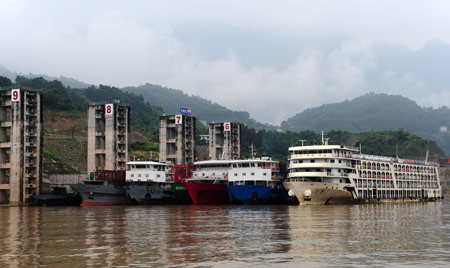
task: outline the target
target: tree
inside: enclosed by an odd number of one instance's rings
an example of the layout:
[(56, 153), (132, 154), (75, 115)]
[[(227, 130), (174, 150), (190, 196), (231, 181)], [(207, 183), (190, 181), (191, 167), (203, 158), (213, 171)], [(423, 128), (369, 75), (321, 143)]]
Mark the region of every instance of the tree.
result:
[(10, 79), (6, 77), (2, 76), (0, 76), (0, 87), (5, 87), (12, 86), (12, 83)]

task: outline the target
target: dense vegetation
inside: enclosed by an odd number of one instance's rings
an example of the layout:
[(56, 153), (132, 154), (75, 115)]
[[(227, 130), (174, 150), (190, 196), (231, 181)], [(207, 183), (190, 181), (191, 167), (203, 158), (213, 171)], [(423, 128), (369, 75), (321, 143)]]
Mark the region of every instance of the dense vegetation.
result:
[[(417, 136), (404, 131), (373, 131), (353, 134), (346, 131), (336, 131), (332, 130), (325, 133), (324, 137), (328, 140), (329, 144), (350, 146), (358, 148), (361, 143), (362, 153), (369, 154), (395, 157), (398, 144), (398, 156), (402, 158), (425, 158), (428, 143), (429, 142)], [(257, 156), (269, 155), (284, 162), (287, 161), (288, 148), (292, 146), (303, 145), (307, 145), (322, 144), (322, 135), (309, 130), (305, 131), (295, 132), (288, 131), (283, 133), (272, 131), (256, 131), (244, 126), (242, 129), (242, 145), (243, 157), (250, 157), (251, 144), (253, 144), (254, 151)], [(429, 147), (430, 155), (430, 159), (436, 160), (441, 157), (445, 157), (445, 153), (437, 146), (435, 142), (430, 142)]]
[(450, 135), (447, 133), (439, 133), (439, 126), (450, 126), (450, 109), (446, 107), (442, 107), (437, 109), (427, 108), (422, 108), (413, 101), (401, 96), (396, 96), (370, 93), (352, 100), (339, 103), (329, 104), (323, 105), (319, 107), (308, 109), (281, 123), (282, 129), (293, 131), (308, 130), (317, 131), (326, 130), (344, 130), (352, 132), (360, 132), (378, 130), (393, 130), (404, 129), (421, 137), (429, 139), (436, 140), (446, 153), (450, 155)]
[[(300, 145), (303, 139), (305, 145), (320, 144), (322, 139), (319, 131), (323, 129), (327, 131), (326, 136), (330, 144), (340, 144), (357, 147), (361, 144), (363, 153), (379, 155), (395, 156), (398, 144), (398, 156), (406, 158), (424, 158), (428, 142), (405, 131), (398, 130), (401, 126), (409, 131), (419, 131), (418, 125), (432, 129), (439, 125), (446, 125), (448, 121), (435, 119), (444, 116), (448, 112), (448, 108), (434, 109), (422, 109), (413, 102), (403, 97), (370, 94), (354, 100), (307, 110), (303, 113), (283, 123), (286, 132), (281, 132), (270, 130), (256, 129), (250, 125), (242, 125), (241, 141), (243, 158), (250, 157), (252, 144), (257, 156), (269, 155), (282, 161), (286, 161), (289, 146)], [(45, 108), (57, 110), (74, 110), (85, 111), (89, 102), (99, 102), (110, 101), (114, 98), (120, 98), (122, 103), (131, 105), (132, 125), (150, 134), (157, 140), (159, 124), (159, 115), (163, 113), (162, 108), (150, 105), (145, 99), (144, 94), (140, 95), (131, 92), (131, 88), (126, 92), (114, 87), (101, 85), (97, 87), (91, 86), (85, 89), (73, 89), (65, 86), (57, 80), (49, 81), (42, 78), (28, 78), (17, 76), (16, 85), (40, 89), (45, 93), (44, 102)], [(240, 114), (203, 99), (186, 95), (180, 91), (155, 87), (153, 94), (158, 92), (160, 99), (164, 99), (166, 105), (170, 106), (170, 113), (178, 113), (180, 107), (188, 107), (206, 114), (205, 120), (214, 121), (229, 121), (249, 118), (247, 113)], [(147, 142), (133, 141), (130, 146), (132, 150), (141, 152), (146, 155), (150, 151), (154, 152), (158, 150), (158, 146)], [(208, 126), (197, 120), (197, 145), (207, 145), (204, 141), (199, 141), (199, 135), (208, 133)], [(441, 157), (445, 155), (435, 143), (430, 142), (430, 158)], [(382, 128), (388, 126), (396, 130), (384, 131), (365, 131), (365, 128), (373, 129)], [(406, 118), (401, 124), (397, 122), (399, 116)], [(193, 101), (185, 103), (173, 99), (181, 99)], [(398, 107), (393, 104), (404, 107), (404, 111), (397, 111)], [(347, 129), (361, 134), (351, 134)], [(208, 108), (215, 111), (208, 113)], [(167, 89), (167, 96), (163, 91)], [(424, 116), (431, 114), (431, 118)], [(401, 114), (390, 115), (396, 112)], [(153, 86), (147, 85), (140, 88)], [(214, 109), (220, 107), (219, 111)], [(352, 106), (355, 110), (348, 108)], [(449, 115), (446, 120), (450, 120)]]
[(12, 83), (10, 79), (6, 77), (0, 76), (0, 87), (7, 87), (12, 86)]
[(243, 123), (253, 128), (260, 129), (266, 128), (274, 129), (274, 127), (260, 123), (250, 118), (249, 112), (241, 111), (233, 111), (225, 107), (198, 96), (191, 96), (179, 90), (167, 88), (146, 83), (148, 84), (137, 87), (131, 87), (123, 88), (124, 91), (131, 92), (142, 95), (146, 100), (154, 105), (160, 106), (168, 114), (178, 114), (180, 110), (180, 107), (190, 108), (194, 116), (201, 120), (209, 122), (222, 122), (235, 121)]
[(74, 89), (64, 86), (59, 80), (48, 81), (41, 77), (35, 78), (28, 78), (21, 76), (17, 76), (16, 81), (17, 86), (29, 87), (42, 90), (44, 94), (44, 108), (68, 111), (72, 110), (85, 111), (90, 102), (111, 102), (113, 98), (119, 98), (122, 103), (127, 104), (131, 106), (131, 124), (157, 139), (159, 131), (159, 116), (163, 113), (160, 107), (153, 106), (146, 102), (143, 97), (132, 93), (125, 92), (117, 88), (103, 85), (96, 86), (91, 86), (86, 89)]

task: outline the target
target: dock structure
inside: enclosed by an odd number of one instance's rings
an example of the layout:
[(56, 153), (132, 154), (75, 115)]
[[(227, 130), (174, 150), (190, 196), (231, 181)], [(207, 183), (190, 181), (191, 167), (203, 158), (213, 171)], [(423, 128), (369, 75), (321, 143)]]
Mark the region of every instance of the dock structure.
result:
[(225, 159), (234, 160), (241, 158), (241, 147), (240, 143), (241, 137), (241, 128), (239, 123), (235, 122), (227, 122), (223, 123), (209, 123), (209, 149), (210, 159), (213, 160)]
[(164, 115), (160, 117), (160, 147), (159, 162), (170, 162), (175, 165), (185, 165), (187, 166), (192, 165), (195, 160), (195, 131), (196, 121), (195, 117), (188, 115)]
[(31, 201), (31, 197), (40, 193), (42, 189), (42, 164), (43, 142), (43, 100), (41, 92), (33, 89), (18, 88), (16, 89), (6, 89), (0, 90), (0, 204), (14, 206), (29, 205)]
[(95, 103), (88, 106), (88, 165), (87, 170), (89, 174), (98, 170), (126, 170), (126, 164), (130, 158), (129, 148), (130, 118), (130, 107), (126, 105), (114, 103), (106, 104)]

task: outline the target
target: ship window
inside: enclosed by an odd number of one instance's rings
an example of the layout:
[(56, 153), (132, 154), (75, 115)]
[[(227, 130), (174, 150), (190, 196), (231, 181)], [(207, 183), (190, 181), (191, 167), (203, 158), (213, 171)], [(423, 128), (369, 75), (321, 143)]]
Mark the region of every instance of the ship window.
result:
[(134, 174), (131, 174), (131, 177), (134, 177)]
[(234, 173), (234, 176), (238, 176), (238, 174), (236, 173)]
[(335, 160), (333, 159), (329, 161), (332, 163), (335, 163)]
[(215, 176), (215, 173), (212, 173), (213, 176)]
[(141, 174), (138, 174), (138, 177), (141, 177)]
[(161, 177), (160, 176), (160, 174), (157, 174), (157, 178)]
[(315, 163), (315, 160), (312, 160), (309, 162), (314, 163)]
[(242, 173), (243, 176), (246, 176), (246, 173)]
[(339, 164), (340, 163), (343, 161), (339, 160)]
[[(147, 175), (144, 177), (148, 178), (149, 176), (149, 174), (145, 174)], [(159, 175), (158, 174), (158, 176), (159, 176)]]
[(251, 173), (251, 176), (254, 176), (255, 174), (256, 173)]
[(268, 173), (263, 173), (263, 176), (266, 176), (267, 174)]

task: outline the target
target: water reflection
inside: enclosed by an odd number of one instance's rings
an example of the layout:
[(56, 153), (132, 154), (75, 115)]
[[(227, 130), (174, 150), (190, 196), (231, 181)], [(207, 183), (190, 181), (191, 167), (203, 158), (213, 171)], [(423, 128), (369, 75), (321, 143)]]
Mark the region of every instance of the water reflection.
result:
[[(175, 206), (171, 207), (155, 206), (128, 210), (129, 231), (130, 242), (132, 246), (133, 258), (142, 263), (147, 264), (183, 265), (212, 262), (216, 263), (225, 262), (235, 259), (252, 257), (255, 262), (254, 256), (270, 253), (287, 252), (290, 245), (278, 242), (288, 240), (288, 231), (286, 218), (287, 207), (250, 207), (228, 206)], [(144, 221), (149, 227), (144, 229)]]
[(447, 266), (450, 262), (450, 203), (437, 202), (343, 206), (161, 206), (86, 208), (70, 207), (12, 208), (0, 207), (0, 267), (36, 267), (40, 266), (57, 267), (74, 267), (199, 266), (296, 266), (300, 264), (304, 266), (409, 266), (413, 265), (428, 266)]
[[(293, 246), (290, 253), (294, 258), (296, 262), (309, 262), (327, 265), (331, 264), (338, 265), (350, 265), (356, 263), (362, 265), (391, 265), (396, 263), (406, 265), (439, 265), (450, 260), (448, 253), (449, 234), (441, 228), (443, 224), (443, 206), (441, 202), (430, 203), (375, 204), (371, 205), (343, 206), (301, 207), (291, 207), (289, 212), (291, 216), (290, 227), (292, 234)], [(441, 255), (443, 249), (447, 254)]]

